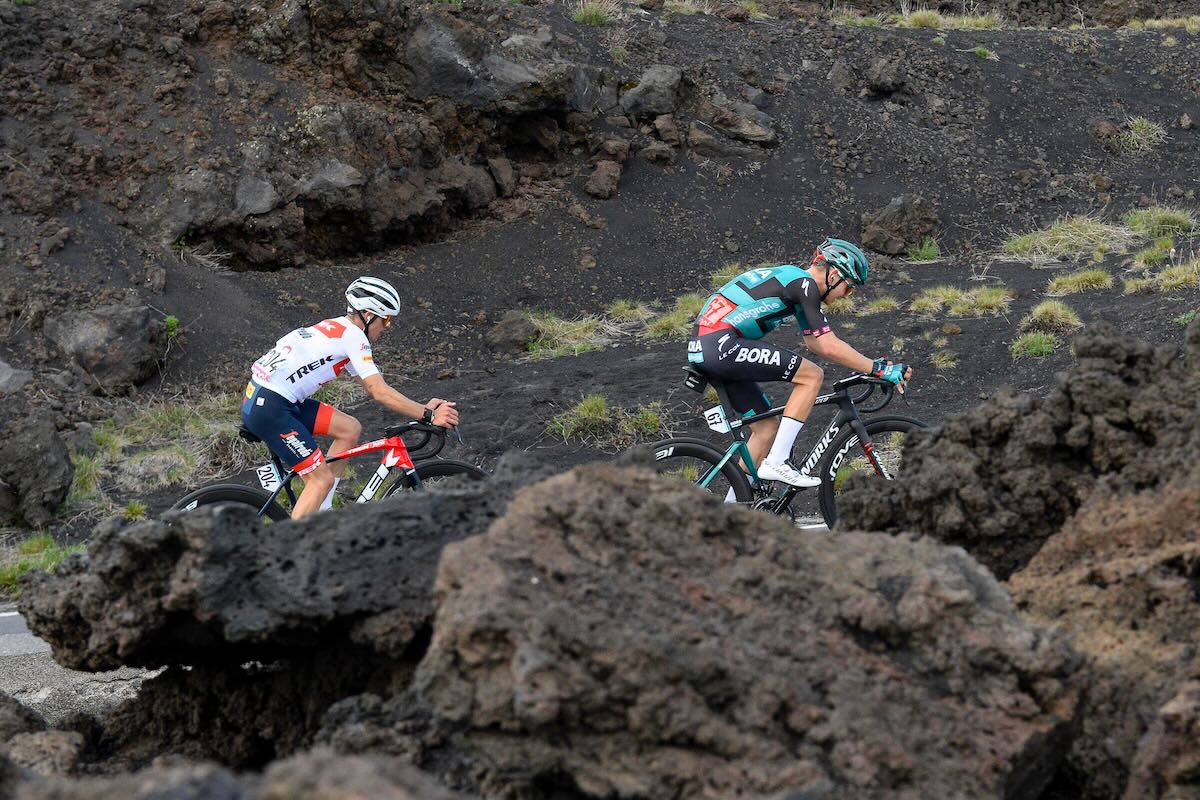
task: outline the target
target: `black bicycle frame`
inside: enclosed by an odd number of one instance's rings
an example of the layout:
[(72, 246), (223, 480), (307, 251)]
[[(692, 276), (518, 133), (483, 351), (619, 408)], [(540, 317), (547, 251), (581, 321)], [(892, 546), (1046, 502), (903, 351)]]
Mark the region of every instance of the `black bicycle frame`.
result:
[[(863, 376), (854, 376), (834, 383), (834, 391), (817, 397), (813, 407), (832, 404), (838, 405), (838, 412), (809, 452), (800, 468), (801, 473), (809, 474), (818, 464), (829, 447), (836, 439), (845, 424), (849, 424), (863, 446), (864, 453), (878, 475), (890, 480), (891, 476), (875, 456), (873, 443), (869, 440), (867, 431), (849, 391), (852, 386), (867, 383), (868, 391), (858, 398), (860, 402), (871, 394), (877, 384)], [(745, 444), (749, 438), (748, 427), (757, 422), (772, 417), (782, 415), (785, 407), (781, 406), (750, 417), (740, 417), (734, 412), (723, 381), (709, 376), (703, 377), (715, 389), (732, 436)], [(789, 486), (776, 504), (776, 508), (785, 508), (801, 489)], [(751, 470), (750, 474), (756, 475), (756, 471)]]

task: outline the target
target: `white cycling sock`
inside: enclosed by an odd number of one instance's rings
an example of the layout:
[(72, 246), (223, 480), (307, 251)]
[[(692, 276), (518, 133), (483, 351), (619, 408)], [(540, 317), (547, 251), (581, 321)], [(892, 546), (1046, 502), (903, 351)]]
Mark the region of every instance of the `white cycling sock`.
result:
[(332, 508), (333, 499), (340, 480), (340, 478), (335, 477), (334, 480), (333, 486), (323, 501), (319, 510), (327, 510)]
[(763, 463), (778, 464), (782, 463), (788, 459), (791, 453), (794, 443), (804, 424), (803, 422), (783, 415), (780, 424), (779, 429), (771, 448)]

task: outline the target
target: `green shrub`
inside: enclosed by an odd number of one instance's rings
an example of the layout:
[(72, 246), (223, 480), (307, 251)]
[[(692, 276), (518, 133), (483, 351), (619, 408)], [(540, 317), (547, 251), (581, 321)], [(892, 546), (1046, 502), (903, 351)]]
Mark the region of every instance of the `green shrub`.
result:
[(648, 304), (626, 299), (622, 299), (613, 302), (605, 310), (605, 314), (615, 322), (624, 323), (643, 323), (654, 316), (654, 311)]
[(602, 27), (607, 25), (616, 17), (618, 10), (618, 4), (612, 0), (579, 0), (570, 18), (578, 24), (596, 27)]
[(940, 249), (936, 241), (931, 238), (927, 238), (918, 246), (908, 249), (907, 254), (910, 259), (917, 262), (930, 262), (936, 260), (940, 255)]
[(135, 521), (145, 518), (147, 511), (147, 507), (145, 503), (136, 500), (132, 500), (126, 505), (122, 513), (123, 518), (130, 521)]
[(539, 332), (527, 345), (528, 351), (533, 358), (548, 358), (574, 355), (598, 349), (608, 344), (619, 332), (599, 317), (594, 315), (568, 320), (547, 312), (535, 312), (528, 316)]
[(1200, 14), (1185, 17), (1159, 18), (1131, 21), (1126, 25), (1134, 30), (1149, 29), (1183, 28), (1187, 33), (1194, 34), (1200, 32)]
[(604, 432), (611, 422), (612, 414), (606, 398), (599, 394), (592, 394), (585, 397), (571, 409), (555, 416), (548, 422), (547, 431), (564, 439), (595, 436)]
[(1144, 117), (1133, 117), (1127, 120), (1125, 128), (1117, 137), (1116, 141), (1120, 150), (1129, 153), (1142, 153), (1150, 150), (1166, 141), (1167, 133), (1163, 126)]
[(1163, 292), (1200, 287), (1200, 258), (1195, 258), (1187, 262), (1170, 267), (1159, 273), (1156, 280), (1159, 290)]
[(974, 15), (943, 15), (942, 22), (942, 28), (965, 30), (985, 30), (998, 29), (1002, 27), (1000, 18), (993, 14), (988, 14)]
[(888, 295), (880, 295), (865, 304), (859, 312), (860, 315), (872, 315), (886, 312), (894, 310), (899, 307), (899, 301), (895, 298)]
[(834, 316), (854, 314), (858, 307), (856, 300), (851, 296), (847, 296), (836, 299), (824, 305), (824, 310), (827, 315)]
[(53, 571), (66, 556), (87, 550), (85, 545), (73, 545), (65, 547), (58, 545), (50, 535), (42, 532), (22, 542), (14, 548), (0, 549), (0, 594), (17, 598), (20, 594), (20, 577), (33, 570)]
[(1103, 248), (1105, 252), (1126, 246), (1133, 238), (1127, 228), (1107, 224), (1088, 216), (1072, 216), (1058, 220), (1049, 227), (1041, 230), (1019, 235), (1009, 239), (1002, 245), (1005, 252), (1011, 255), (1032, 258), (1056, 258), (1064, 256), (1076, 256)]
[(641, 441), (660, 438), (668, 433), (667, 416), (661, 403), (655, 402), (632, 409), (611, 406), (603, 395), (593, 394), (582, 399), (574, 408), (556, 415), (547, 424), (547, 432), (564, 440), (580, 439), (603, 449), (621, 450)]
[(1172, 321), (1177, 324), (1183, 326), (1189, 325), (1196, 319), (1198, 314), (1197, 310), (1193, 309), (1183, 313), (1173, 318)]
[(1140, 235), (1156, 239), (1181, 235), (1190, 235), (1196, 228), (1196, 221), (1194, 215), (1185, 209), (1163, 206), (1153, 206), (1145, 208), (1130, 210), (1123, 219), (1126, 225)]
[(955, 368), (958, 364), (958, 358), (956, 354), (948, 350), (942, 350), (933, 354), (930, 360), (934, 367), (939, 370), (946, 370)]
[(1025, 357), (1040, 357), (1051, 354), (1060, 342), (1054, 334), (1042, 332), (1032, 332), (1021, 335), (1010, 344), (1010, 351), (1014, 359)]
[(1078, 314), (1065, 303), (1059, 300), (1047, 300), (1034, 307), (1031, 312), (1020, 322), (1020, 329), (1024, 331), (1038, 331), (1050, 333), (1058, 333), (1070, 331), (1082, 327), (1082, 322)]
[(1004, 286), (975, 289), (965, 293), (958, 301), (950, 303), (947, 310), (951, 316), (962, 317), (979, 317), (988, 315), (997, 316), (1007, 311), (1014, 297), (1013, 293)]
[(899, 27), (912, 28), (939, 29), (944, 27), (943, 18), (941, 14), (934, 10), (923, 9), (915, 11), (907, 15), (902, 17), (898, 23)]
[(77, 453), (71, 455), (71, 460), (74, 466), (75, 470), (66, 501), (68, 505), (74, 505), (94, 499), (98, 496), (101, 479), (105, 476), (106, 471), (98, 457)]
[(1124, 280), (1123, 293), (1127, 295), (1148, 291), (1155, 286), (1155, 277), (1131, 277)]
[(652, 319), (647, 326), (645, 336), (652, 339), (671, 338), (684, 338), (689, 334), (708, 296), (697, 294), (688, 294), (677, 298), (672, 309)]
[(1049, 282), (1047, 290), (1048, 295), (1063, 295), (1072, 294), (1095, 290), (1111, 288), (1113, 284), (1113, 278), (1106, 270), (1093, 268), (1081, 270), (1064, 275), (1056, 277)]
[(964, 290), (955, 287), (942, 285), (933, 287), (920, 293), (912, 302), (909, 307), (911, 311), (926, 316), (931, 316), (951, 305), (961, 302), (966, 294)]
[(1157, 240), (1150, 246), (1138, 251), (1134, 256), (1134, 263), (1139, 266), (1146, 267), (1156, 267), (1161, 265), (1169, 258), (1174, 247), (1174, 240), (1168, 236)]
[(737, 262), (733, 262), (725, 265), (710, 275), (710, 286), (714, 291), (719, 289), (730, 281), (744, 273), (748, 268)]

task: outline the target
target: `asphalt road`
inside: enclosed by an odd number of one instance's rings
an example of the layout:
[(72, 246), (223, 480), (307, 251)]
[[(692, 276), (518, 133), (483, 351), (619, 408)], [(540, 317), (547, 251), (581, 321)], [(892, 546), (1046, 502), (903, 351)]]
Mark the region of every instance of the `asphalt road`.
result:
[(127, 668), (105, 673), (86, 673), (65, 669), (53, 661), (50, 645), (30, 633), (23, 619), (11, 604), (0, 605), (0, 692), (8, 694), (42, 714), (52, 724), (76, 712), (97, 713), (134, 696), (144, 679), (153, 673)]

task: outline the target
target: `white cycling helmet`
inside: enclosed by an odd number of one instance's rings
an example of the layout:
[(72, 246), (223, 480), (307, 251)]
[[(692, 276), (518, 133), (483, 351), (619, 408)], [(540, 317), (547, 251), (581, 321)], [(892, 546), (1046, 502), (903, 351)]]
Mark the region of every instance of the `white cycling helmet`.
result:
[(350, 284), (345, 293), (348, 305), (352, 310), (369, 312), (380, 317), (392, 317), (398, 315), (400, 308), (400, 298), (394, 287), (385, 281), (374, 277), (364, 276), (356, 279)]

